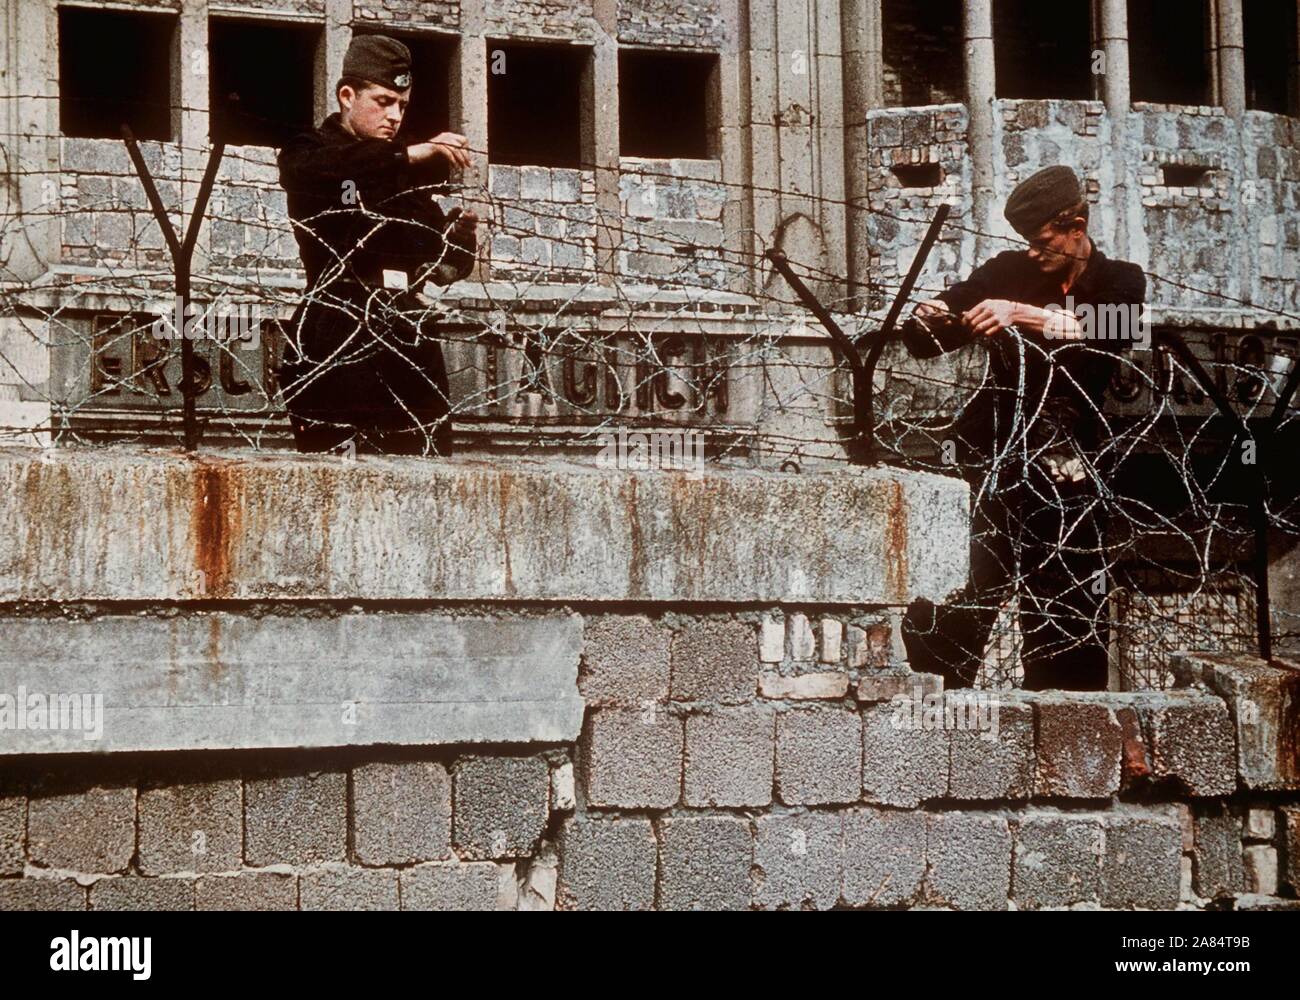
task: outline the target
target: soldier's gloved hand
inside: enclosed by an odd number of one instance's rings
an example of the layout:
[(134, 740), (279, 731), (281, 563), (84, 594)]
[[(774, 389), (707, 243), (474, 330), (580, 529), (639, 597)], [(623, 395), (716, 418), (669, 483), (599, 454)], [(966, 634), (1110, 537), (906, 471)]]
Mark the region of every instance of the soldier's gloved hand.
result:
[(1055, 483), (1061, 484), (1067, 482), (1081, 482), (1087, 473), (1081, 458), (1069, 456), (1063, 453), (1043, 455), (1042, 461), (1049, 474)]

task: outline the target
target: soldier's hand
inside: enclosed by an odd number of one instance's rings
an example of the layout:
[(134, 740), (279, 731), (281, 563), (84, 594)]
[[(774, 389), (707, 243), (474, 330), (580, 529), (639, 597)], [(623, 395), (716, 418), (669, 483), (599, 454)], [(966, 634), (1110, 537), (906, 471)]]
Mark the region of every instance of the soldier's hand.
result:
[(913, 311), (914, 315), (922, 321), (932, 319), (950, 313), (950, 309), (947, 303), (937, 299), (923, 301), (918, 304)]
[(455, 216), (452, 228), (452, 234), (456, 236), (472, 238), (475, 234), (479, 219), (476, 213), (471, 210), (462, 210)]
[(963, 323), (977, 335), (991, 335), (1012, 325), (1015, 321), (1017, 304), (1009, 300), (997, 299), (986, 299), (964, 313), (962, 317)]
[(438, 158), (444, 159), (453, 167), (468, 168), (471, 163), (468, 142), (465, 136), (450, 132), (444, 132), (427, 141), (408, 146), (408, 157), (412, 163), (423, 163)]

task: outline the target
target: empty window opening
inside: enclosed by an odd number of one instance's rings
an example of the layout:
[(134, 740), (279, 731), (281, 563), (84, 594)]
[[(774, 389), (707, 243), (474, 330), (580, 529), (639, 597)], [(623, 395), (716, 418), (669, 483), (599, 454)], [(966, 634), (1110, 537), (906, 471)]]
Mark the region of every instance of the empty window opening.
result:
[(957, 103), (963, 101), (964, 79), (962, 18), (960, 0), (884, 0), (882, 11), (882, 37), (885, 105), (891, 107)]
[(1092, 66), (1091, 14), (1089, 0), (1060, 0), (1049, 4), (1036, 0), (994, 0), (993, 15), (997, 96), (1001, 98), (1038, 100), (1047, 99), (1087, 100), (1094, 96)]
[(59, 55), (59, 110), (61, 131), (66, 136), (121, 139), (121, 126), (126, 123), (140, 139), (165, 140), (172, 138), (171, 87), (172, 40), (178, 19), (173, 15), (70, 7), (58, 8)]
[(1176, 5), (1150, 0), (1128, 0), (1131, 86), (1132, 101), (1180, 105), (1206, 105), (1210, 102), (1209, 35), (1211, 27), (1204, 3), (1199, 0), (1186, 0)]
[(1300, 14), (1296, 0), (1244, 0), (1245, 63), (1247, 108), (1256, 110), (1300, 116), (1300, 67), (1297, 55), (1297, 37)]
[(717, 55), (626, 49), (619, 52), (620, 155), (653, 158), (689, 158), (702, 159), (716, 157), (717, 86), (718, 60)]
[(919, 164), (899, 164), (892, 167), (891, 171), (903, 188), (932, 188), (941, 184), (943, 179), (942, 167), (937, 163), (923, 163)]
[(499, 164), (578, 168), (583, 162), (585, 145), (584, 115), (589, 107), (590, 49), (564, 45), (538, 45), (487, 41), (489, 160)]
[(1199, 165), (1181, 164), (1166, 164), (1161, 167), (1163, 185), (1167, 187), (1198, 187), (1209, 180), (1213, 168)]
[(314, 62), (322, 31), (316, 26), (214, 18), (209, 21), (210, 89), (210, 133), (212, 140), (238, 145), (282, 146), (291, 136), (312, 126), (314, 110)]

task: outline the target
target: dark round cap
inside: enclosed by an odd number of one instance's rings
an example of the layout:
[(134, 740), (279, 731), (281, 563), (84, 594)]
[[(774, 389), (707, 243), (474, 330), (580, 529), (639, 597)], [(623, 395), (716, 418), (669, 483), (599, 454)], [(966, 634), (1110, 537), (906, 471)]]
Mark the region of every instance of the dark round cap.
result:
[(359, 78), (399, 91), (411, 86), (411, 54), (406, 45), (391, 37), (380, 35), (359, 35), (353, 37), (344, 57), (341, 76)]
[(1018, 184), (1009, 197), (1003, 215), (1016, 231), (1023, 234), (1032, 234), (1064, 211), (1078, 205), (1083, 201), (1082, 188), (1078, 177), (1069, 166), (1057, 165), (1039, 170)]

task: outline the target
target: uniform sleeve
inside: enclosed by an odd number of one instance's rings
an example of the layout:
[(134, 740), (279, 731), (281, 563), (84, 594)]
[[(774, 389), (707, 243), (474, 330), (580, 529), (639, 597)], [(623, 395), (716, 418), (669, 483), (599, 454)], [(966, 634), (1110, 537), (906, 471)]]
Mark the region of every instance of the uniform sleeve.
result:
[(319, 193), (329, 190), (340, 192), (345, 181), (353, 181), (364, 198), (368, 188), (390, 184), (398, 173), (406, 169), (408, 161), (405, 147), (380, 139), (365, 139), (346, 144), (328, 145), (308, 132), (289, 141), (280, 151), (277, 158), (282, 186), (289, 192), (299, 191)]
[[(937, 295), (937, 299), (947, 304), (953, 313), (959, 315), (985, 299), (995, 297), (994, 288), (1005, 287), (1004, 273), (1010, 261), (1006, 254), (1000, 254), (976, 268), (967, 279), (956, 283)], [(974, 333), (964, 326), (956, 323), (938, 325), (932, 330), (925, 330), (909, 323), (903, 328), (903, 342), (910, 355), (919, 359), (929, 359), (966, 346), (974, 337)]]
[(467, 243), (450, 239), (452, 222), (433, 198), (431, 187), (418, 173), (405, 178), (406, 187), (381, 209), (383, 213), (402, 220), (400, 240), (394, 250), (410, 262), (409, 271), (424, 270), (428, 279), (437, 284), (448, 284), (467, 275), (475, 263), (477, 241), (472, 239)]
[[(1106, 317), (1105, 306), (1139, 307), (1139, 312), (1126, 322), (1141, 321), (1140, 307), (1145, 304), (1146, 286), (1146, 275), (1138, 265), (1127, 262), (1116, 262), (1113, 268), (1097, 311), (1099, 317)], [(1096, 343), (1115, 353), (1125, 353), (1132, 349), (1137, 331), (1124, 329), (1124, 336), (1099, 338)], [(1114, 322), (1102, 319), (1098, 322)]]
[(956, 313), (964, 312), (988, 298), (1006, 298), (1000, 292), (1013, 285), (1008, 273), (1014, 263), (1015, 251), (1006, 251), (990, 259), (975, 269), (968, 278), (952, 285), (936, 297), (945, 302)]

